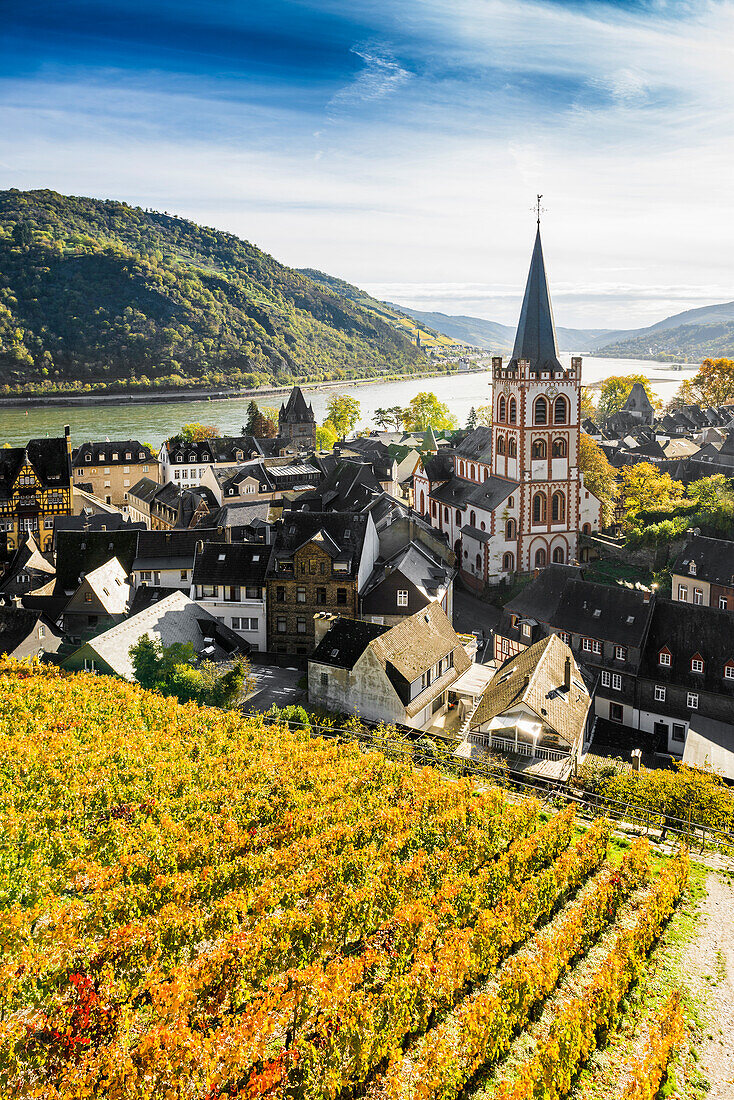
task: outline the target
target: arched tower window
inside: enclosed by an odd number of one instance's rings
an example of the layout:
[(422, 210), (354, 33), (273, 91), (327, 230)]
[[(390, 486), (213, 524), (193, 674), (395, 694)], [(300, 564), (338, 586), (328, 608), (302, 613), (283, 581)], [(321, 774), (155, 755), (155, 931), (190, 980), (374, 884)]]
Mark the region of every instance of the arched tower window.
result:
[(459, 473), (462, 478), (465, 474), (465, 465), (463, 459), (459, 464)]
[(509, 457), (516, 457), (517, 453), (517, 446), (515, 438), (511, 437), (508, 441), (508, 448), (507, 452)]
[(537, 398), (534, 409), (534, 423), (537, 425), (546, 425), (548, 422), (548, 403), (546, 398), (542, 396)]
[(517, 405), (515, 397), (511, 397), (509, 403), (509, 414), (508, 418), (509, 422), (513, 424), (516, 423), (517, 411)]
[(552, 450), (552, 457), (556, 458), (567, 457), (567, 447), (566, 440), (562, 438), (553, 439)]
[(457, 525), (460, 525), (462, 521), (461, 514), (460, 510), (458, 508), (456, 511), (456, 521)]
[(539, 548), (535, 554), (535, 568), (541, 568), (545, 567), (546, 563), (546, 552), (545, 548)]
[(505, 395), (501, 395), (498, 402), (498, 420), (501, 422), (505, 422), (506, 418), (506, 400), (504, 396)]
[(423, 490), (421, 490), (420, 497), (420, 510), (423, 514), (425, 510), (425, 499)]
[(540, 438), (533, 441), (531, 454), (533, 459), (545, 459), (547, 454), (546, 442)]
[(473, 463), (471, 466), (471, 471), (470, 476), (473, 481), (475, 478), (475, 467)]
[(565, 521), (566, 506), (565, 495), (560, 491), (555, 491), (552, 497), (552, 523), (559, 523)]
[(554, 424), (565, 424), (567, 421), (567, 401), (564, 396), (560, 396), (555, 399), (554, 406)]
[(539, 492), (535, 494), (533, 500), (532, 511), (533, 523), (536, 524), (545, 522), (546, 518), (546, 499), (545, 494)]
[(559, 564), (563, 564), (565, 561), (565, 553), (563, 547), (557, 546), (553, 551), (552, 558), (553, 562)]
[(505, 439), (503, 435), (498, 435), (497, 440), (496, 446), (496, 450), (497, 454), (504, 455), (505, 453)]
[(504, 571), (514, 571), (514, 554), (510, 552), (506, 552), (503, 556), (502, 566)]
[(507, 540), (513, 540), (516, 536), (516, 522), (512, 517), (506, 521), (505, 536)]

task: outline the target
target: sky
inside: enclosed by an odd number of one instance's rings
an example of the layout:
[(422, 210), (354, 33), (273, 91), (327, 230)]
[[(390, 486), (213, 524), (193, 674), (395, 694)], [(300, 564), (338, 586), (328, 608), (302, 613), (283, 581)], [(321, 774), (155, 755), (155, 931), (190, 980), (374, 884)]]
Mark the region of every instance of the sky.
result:
[(535, 194), (543, 193), (543, 236), (557, 325), (630, 329), (698, 305), (734, 300), (732, 177), (734, 170), (734, 0), (203, 0), (44, 0), (3, 0), (0, 42), (0, 187), (37, 188), (116, 199), (180, 215), (239, 234), (292, 266), (319, 267), (395, 303), (516, 323), (532, 245)]

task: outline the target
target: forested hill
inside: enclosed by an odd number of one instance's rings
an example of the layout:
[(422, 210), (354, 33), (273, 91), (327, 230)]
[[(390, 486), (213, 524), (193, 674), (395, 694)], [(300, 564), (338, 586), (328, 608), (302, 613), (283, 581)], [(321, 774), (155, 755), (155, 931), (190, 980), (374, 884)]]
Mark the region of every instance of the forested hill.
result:
[(280, 263), (257, 247), (232, 235), (165, 214), (150, 212), (120, 202), (65, 196), (49, 191), (13, 191), (0, 191), (0, 382), (3, 393), (31, 383), (50, 389), (73, 382), (94, 388), (128, 382), (157, 385), (290, 383), (295, 377), (335, 378), (391, 371), (419, 370), (427, 364), (422, 351), (375, 314)]

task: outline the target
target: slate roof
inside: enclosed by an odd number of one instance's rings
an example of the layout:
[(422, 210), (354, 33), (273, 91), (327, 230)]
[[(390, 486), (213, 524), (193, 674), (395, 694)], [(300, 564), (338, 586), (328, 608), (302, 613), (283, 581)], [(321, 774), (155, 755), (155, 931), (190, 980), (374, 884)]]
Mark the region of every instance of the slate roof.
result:
[[(563, 738), (569, 746), (575, 745), (582, 737), (591, 701), (570, 648), (555, 635), (551, 635), (526, 649), (503, 665), (485, 690), (478, 708), (471, 720), (470, 728), (476, 729), (518, 705), (523, 705), (535, 713), (541, 722)], [(571, 681), (570, 692), (565, 690), (566, 661), (570, 661)]]
[(339, 512), (312, 512), (290, 511), (283, 515), (282, 525), (275, 534), (273, 541), (274, 550), (268, 573), (273, 574), (278, 560), (291, 558), (297, 550), (312, 540), (316, 540), (330, 556), (349, 562), (350, 568), (344, 573), (345, 577), (357, 575), (368, 519), (363, 515)]
[[(54, 624), (37, 610), (28, 610), (22, 607), (8, 606), (0, 606), (0, 656), (9, 655), (21, 659), (36, 655), (39, 651), (56, 652), (61, 641), (62, 633)], [(39, 639), (37, 634), (39, 623), (44, 629), (44, 637)]]
[(218, 528), (222, 530), (248, 527), (267, 528), (272, 505), (269, 499), (249, 502), (225, 502), (220, 508), (201, 517), (193, 529), (199, 533), (200, 538), (205, 536), (205, 532), (211, 529)]
[(55, 596), (70, 595), (78, 588), (81, 575), (90, 572), (114, 557), (118, 559), (126, 575), (130, 574), (137, 549), (138, 537), (145, 532), (126, 528), (109, 532), (95, 531), (84, 532), (76, 531), (60, 531), (56, 543), (56, 563), (57, 577), (55, 591)]
[(635, 381), (622, 408), (625, 411), (642, 412), (646, 414), (652, 414), (654, 410), (643, 384)]
[(201, 539), (201, 533), (194, 529), (192, 530), (143, 531), (139, 534), (133, 567), (136, 571), (142, 569), (181, 568), (191, 567), (197, 546)]
[[(158, 463), (158, 458), (148, 447), (137, 440), (113, 441), (106, 440), (102, 442), (85, 442), (74, 450), (72, 460), (74, 466), (105, 465), (124, 465), (132, 463), (147, 462)], [(112, 457), (117, 454), (117, 458)]]
[[(444, 561), (433, 556), (428, 548), (416, 542), (404, 546), (387, 561), (377, 563), (363, 593), (364, 601), (378, 589), (388, 577), (398, 573), (413, 584), (428, 600), (434, 599), (445, 588), (456, 571)], [(370, 610), (373, 614), (376, 610), (371, 604)]]
[(547, 623), (551, 622), (568, 580), (581, 578), (584, 572), (578, 567), (554, 564), (550, 564), (541, 572), (539, 576), (527, 585), (511, 600), (505, 606), (505, 610), (524, 618), (531, 618), (539, 622)]
[(272, 548), (261, 543), (249, 544), (236, 543), (210, 542), (198, 546), (193, 569), (193, 580), (194, 584), (260, 585), (264, 584)]
[(454, 453), (458, 456), (477, 461), (492, 462), (492, 428), (487, 426), (479, 426), (469, 433), (454, 449)]
[(159, 638), (164, 645), (191, 642), (199, 655), (217, 661), (235, 653), (248, 653), (250, 646), (246, 642), (180, 591), (176, 591), (84, 644), (80, 649), (88, 649), (119, 675), (134, 680), (134, 671), (129, 649), (146, 633), (155, 638)]
[(92, 512), (85, 510), (76, 516), (65, 515), (57, 517), (54, 524), (54, 534), (60, 531), (114, 531), (125, 529), (146, 530), (145, 523), (141, 522), (133, 523), (129, 517), (119, 512)]
[(550, 371), (563, 371), (559, 358), (554, 321), (543, 256), (540, 231), (538, 227), (513, 350), (509, 366), (512, 370), (520, 359), (529, 360), (531, 372)]
[(279, 413), (279, 422), (292, 423), (299, 423), (314, 422), (315, 418), (311, 404), (307, 406), (302, 391), (299, 386), (294, 386), (288, 398), (287, 403), (281, 405), (281, 409)]
[(383, 490), (370, 464), (356, 460), (343, 459), (337, 464), (316, 489), (298, 497), (297, 509), (325, 511), (360, 511), (371, 504), (383, 494)]
[(467, 507), (471, 505), (490, 511), (496, 508), (519, 487), (519, 483), (492, 475), (483, 481), (478, 483), (453, 475), (448, 482), (432, 490), (432, 498), (443, 504), (459, 508)]
[(472, 663), (440, 604), (434, 602), (414, 615), (407, 618), (371, 642), (371, 648), (383, 667), (389, 664), (410, 684), (450, 652), (454, 652), (453, 680), (462, 674)]
[(309, 662), (324, 664), (351, 670), (370, 642), (386, 632), (389, 628), (383, 625), (340, 617), (335, 620), (310, 657)]
[[(734, 586), (734, 541), (711, 538), (699, 535), (689, 539), (679, 553), (671, 572), (726, 587)], [(691, 563), (695, 563), (695, 574), (690, 572)]]
[(131, 591), (130, 586), (127, 582), (127, 573), (117, 559), (113, 558), (86, 574), (82, 583), (90, 588), (96, 597), (99, 603), (109, 615), (119, 615), (124, 614), (127, 608)]
[[(692, 691), (709, 691), (734, 697), (734, 682), (724, 679), (724, 664), (734, 660), (734, 629), (731, 612), (708, 607), (658, 598), (655, 605), (639, 674), (658, 683), (682, 686)], [(692, 673), (690, 666), (691, 658), (698, 654), (704, 661), (704, 674)], [(671, 652), (671, 666), (659, 666), (659, 653), (664, 646)]]
[(7, 566), (0, 582), (0, 592), (13, 587), (20, 573), (41, 574), (50, 578), (55, 577), (55, 567), (41, 551), (33, 536), (31, 532), (21, 546), (16, 550)]
[(644, 600), (648, 593), (618, 585), (609, 585), (581, 580), (568, 580), (551, 620), (551, 625), (557, 629), (586, 636), (611, 643), (637, 648), (642, 646), (647, 629), (652, 605)]
[(128, 495), (149, 504), (162, 485), (145, 476), (137, 481), (128, 491)]

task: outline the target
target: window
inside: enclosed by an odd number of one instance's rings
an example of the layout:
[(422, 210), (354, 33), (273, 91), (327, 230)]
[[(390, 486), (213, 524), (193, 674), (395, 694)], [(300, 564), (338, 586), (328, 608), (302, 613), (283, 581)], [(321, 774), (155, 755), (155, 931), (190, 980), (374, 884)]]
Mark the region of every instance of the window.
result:
[(686, 602), (688, 595), (688, 589), (687, 585), (679, 584), (678, 587), (678, 602)]
[(691, 661), (691, 671), (698, 674), (702, 674), (704, 670), (704, 663), (700, 656), (694, 656)]
[(533, 459), (545, 459), (547, 454), (547, 450), (545, 441), (541, 439), (533, 440), (531, 453)]
[(617, 673), (613, 673), (611, 678), (612, 680), (612, 690), (620, 691), (622, 687), (622, 679), (621, 675)]
[(543, 523), (546, 519), (546, 499), (544, 493), (536, 493), (533, 499), (532, 518), (532, 522), (535, 524)]
[(259, 600), (261, 597), (261, 588), (258, 586), (246, 586), (245, 591), (245, 595), (246, 599), (251, 600)]
[(500, 422), (504, 422), (506, 418), (506, 400), (504, 396), (500, 396), (498, 403), (498, 419)]
[(565, 521), (566, 506), (565, 496), (562, 492), (558, 491), (553, 493), (552, 502), (552, 522), (557, 523), (561, 523)]
[(609, 719), (617, 723), (623, 723), (624, 717), (623, 705), (616, 703), (610, 703), (609, 712)]
[(559, 395), (554, 402), (554, 424), (565, 424), (567, 421), (567, 402), (565, 397)]
[(565, 644), (570, 645), (571, 643), (571, 636), (568, 632), (558, 631), (558, 636)]
[(84, 661), (84, 670), (93, 672), (97, 670), (93, 659), (89, 659), (85, 658)]
[(512, 396), (509, 403), (509, 414), (508, 419), (510, 423), (516, 423), (517, 407), (516, 403), (516, 399)]
[(475, 466), (472, 462), (471, 467), (471, 469), (470, 476), (473, 481), (475, 478)]
[(693, 593), (693, 600), (694, 604), (699, 605), (703, 605), (703, 590), (699, 588), (694, 588)]
[(461, 525), (462, 521), (461, 512), (457, 508), (456, 513), (456, 521), (457, 525)]
[(695, 561), (689, 561), (689, 575), (696, 576), (696, 565)]
[(337, 588), (337, 605), (346, 605), (347, 601), (347, 590), (344, 588)]
[(685, 725), (678, 723), (673, 723), (672, 728), (672, 740), (681, 743), (685, 742)]
[(507, 520), (505, 530), (505, 536), (507, 540), (513, 540), (516, 536), (516, 521), (511, 518)]
[(201, 589), (202, 597), (212, 598), (217, 596), (218, 592), (217, 586), (210, 584), (202, 584)]
[(535, 568), (544, 568), (546, 564), (546, 550), (543, 548), (541, 548), (536, 551), (535, 558)]
[(397, 607), (408, 607), (408, 590), (397, 590)]
[(498, 436), (497, 440), (496, 447), (497, 454), (504, 455), (505, 453), (505, 438), (502, 436)]
[(626, 661), (628, 653), (627, 647), (619, 645), (615, 645), (614, 654), (615, 660), (622, 661)]
[(306, 624), (306, 618), (298, 616), (297, 621), (297, 632), (300, 634), (305, 634), (307, 629)]
[(724, 677), (725, 679), (734, 681), (734, 663), (728, 663), (724, 668)]
[(471, 526), (476, 526), (476, 514), (474, 510), (471, 510), (469, 518), (469, 522)]
[(690, 709), (698, 709), (699, 701), (699, 697), (698, 693), (688, 692), (687, 695), (687, 707)]
[(285, 588), (282, 586), (276, 586), (276, 602), (285, 602)]
[(602, 646), (601, 642), (587, 637), (582, 639), (582, 650), (586, 652), (590, 652), (600, 656), (602, 652)]
[(725, 596), (719, 596), (718, 605), (719, 609), (728, 610), (728, 597), (724, 595)]
[(84, 601), (87, 602), (91, 603), (92, 601), (92, 596), (91, 592), (88, 591), (84, 593)]
[(328, 686), (328, 674), (323, 671), (320, 675), (320, 684), (324, 687)]
[(534, 423), (537, 425), (545, 425), (548, 421), (548, 403), (545, 397), (540, 396), (536, 401), (534, 412)]
[(563, 439), (554, 439), (552, 446), (552, 457), (555, 458), (566, 457), (567, 449), (566, 441)]
[(670, 667), (672, 662), (671, 661), (671, 654), (666, 650), (660, 650), (658, 662), (661, 667)]
[(511, 437), (508, 441), (507, 449), (507, 453), (509, 457), (515, 458), (517, 454), (517, 446), (515, 438)]
[(449, 520), (449, 512), (448, 507), (444, 507), (444, 519), (447, 523)]
[(432, 500), (431, 505), (431, 513), (434, 518), (436, 517), (437, 513), (437, 509), (436, 502)]
[(482, 561), (481, 554), (478, 553), (476, 556), (476, 560), (475, 564), (477, 572), (481, 572)]
[(514, 570), (514, 554), (510, 552), (506, 552), (503, 556), (502, 565), (503, 571), (509, 572)]
[(276, 620), (276, 628), (278, 633), (285, 633), (287, 629), (287, 621), (285, 617), (278, 617)]
[(602, 671), (601, 676), (601, 682), (604, 687), (609, 687), (611, 682), (611, 674), (607, 671)]
[(656, 685), (654, 695), (655, 693), (655, 702), (665, 702), (666, 698), (666, 687), (662, 685)]
[(306, 603), (306, 590), (305, 586), (297, 586), (296, 593), (296, 602), (301, 603)]
[(530, 623), (522, 623), (521, 630), (522, 636), (526, 638), (530, 638), (532, 630)]
[(188, 570), (186, 569), (181, 569), (180, 572), (180, 579), (184, 581), (188, 579)]
[(565, 553), (563, 548), (559, 546), (554, 549), (552, 557), (553, 562), (559, 564), (563, 564), (565, 560)]
[(39, 623), (37, 635), (39, 639), (44, 638), (45, 636), (45, 627)]

